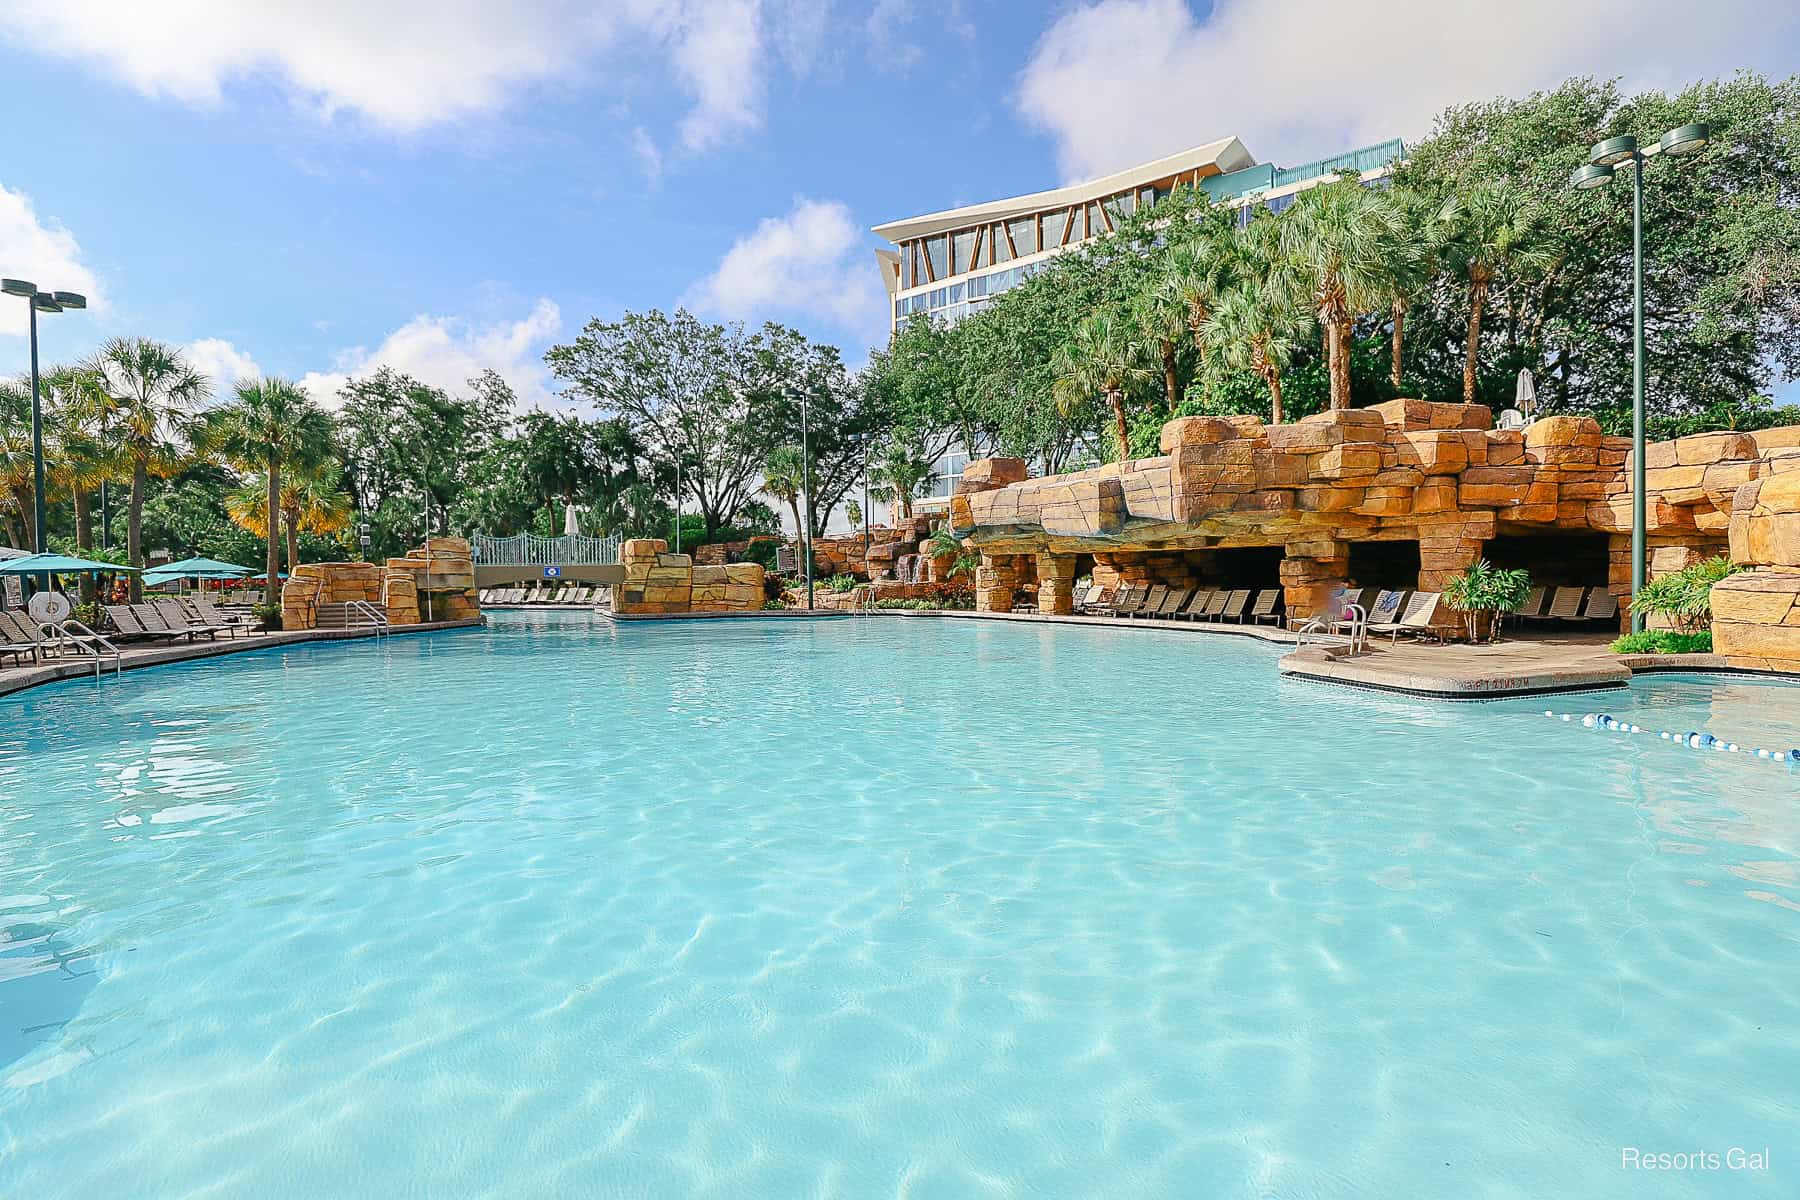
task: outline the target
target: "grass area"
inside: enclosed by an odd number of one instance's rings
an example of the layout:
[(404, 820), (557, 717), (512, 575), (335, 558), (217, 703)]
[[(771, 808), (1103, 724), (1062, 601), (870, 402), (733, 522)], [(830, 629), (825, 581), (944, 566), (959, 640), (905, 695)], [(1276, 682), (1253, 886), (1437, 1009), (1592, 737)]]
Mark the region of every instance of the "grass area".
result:
[(1610, 647), (1617, 654), (1708, 654), (1714, 649), (1710, 630), (1690, 634), (1667, 630), (1647, 630), (1619, 637)]

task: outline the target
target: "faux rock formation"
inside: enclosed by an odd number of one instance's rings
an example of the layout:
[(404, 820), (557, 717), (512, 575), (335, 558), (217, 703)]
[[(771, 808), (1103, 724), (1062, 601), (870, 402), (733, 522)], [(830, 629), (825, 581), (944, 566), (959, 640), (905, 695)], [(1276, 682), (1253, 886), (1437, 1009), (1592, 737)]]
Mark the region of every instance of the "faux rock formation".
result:
[(623, 543), (620, 559), (626, 577), (613, 591), (613, 611), (623, 615), (664, 615), (697, 612), (749, 611), (762, 608), (764, 569), (753, 562), (695, 567), (689, 555), (669, 553), (667, 543), (660, 539), (635, 539)]
[[(1097, 582), (1148, 581), (1191, 587), (1206, 583), (1203, 551), (1269, 547), (1281, 550), (1279, 579), (1290, 616), (1308, 617), (1329, 589), (1346, 581), (1352, 544), (1416, 541), (1420, 568), (1409, 586), (1439, 592), (1501, 535), (1600, 533), (1608, 536), (1607, 589), (1625, 600), (1630, 588), (1631, 471), (1629, 438), (1606, 436), (1592, 418), (1555, 415), (1521, 430), (1495, 430), (1486, 406), (1398, 400), (1369, 408), (1329, 412), (1273, 427), (1249, 416), (1178, 418), (1163, 426), (1159, 456), (1033, 480), (1015, 458), (971, 463), (950, 506), (950, 527), (982, 555), (976, 607), (1005, 612), (1029, 589), (1044, 612), (1065, 611), (1064, 586), (1078, 555), (1092, 555)], [(1647, 532), (1655, 573), (1726, 551), (1727, 531), (1739, 562), (1800, 565), (1800, 429), (1696, 435), (1647, 447)], [(1747, 506), (1757, 514), (1739, 530), (1733, 511)]]
[(458, 538), (432, 538), (422, 547), (385, 563), (314, 563), (295, 566), (282, 591), (284, 629), (315, 629), (318, 607), (358, 601), (382, 610), (391, 626), (417, 624), (426, 619), (434, 621), (461, 620), (480, 615), (468, 541)]

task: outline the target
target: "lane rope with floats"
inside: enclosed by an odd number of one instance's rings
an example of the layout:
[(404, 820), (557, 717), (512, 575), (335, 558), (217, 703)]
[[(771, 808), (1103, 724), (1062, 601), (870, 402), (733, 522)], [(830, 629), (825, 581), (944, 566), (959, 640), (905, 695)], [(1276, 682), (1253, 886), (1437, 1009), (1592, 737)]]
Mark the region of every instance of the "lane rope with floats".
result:
[(1579, 715), (1546, 709), (1543, 713), (1544, 717), (1570, 723), (1579, 722), (1583, 727), (1629, 735), (1654, 734), (1660, 739), (1693, 750), (1733, 753), (1784, 764), (1800, 766), (1800, 748), (1777, 750), (1746, 746), (1719, 738), (1709, 732), (1692, 730), (1680, 733), (1665, 730), (1655, 731), (1616, 718), (1610, 714), (1592, 712)]

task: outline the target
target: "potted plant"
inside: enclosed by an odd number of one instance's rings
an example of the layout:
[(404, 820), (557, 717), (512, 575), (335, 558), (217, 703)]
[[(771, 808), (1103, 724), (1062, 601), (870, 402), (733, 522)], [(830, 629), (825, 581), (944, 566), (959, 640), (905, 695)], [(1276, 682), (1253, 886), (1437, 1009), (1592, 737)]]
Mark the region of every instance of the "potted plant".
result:
[(1453, 578), (1444, 590), (1444, 599), (1448, 606), (1465, 614), (1466, 627), (1470, 641), (1497, 640), (1503, 613), (1516, 611), (1522, 607), (1530, 591), (1529, 573), (1523, 569), (1500, 569), (1483, 558)]
[(265, 604), (254, 605), (252, 611), (259, 623), (260, 628), (266, 632), (278, 631), (282, 629), (282, 608), (280, 604)]

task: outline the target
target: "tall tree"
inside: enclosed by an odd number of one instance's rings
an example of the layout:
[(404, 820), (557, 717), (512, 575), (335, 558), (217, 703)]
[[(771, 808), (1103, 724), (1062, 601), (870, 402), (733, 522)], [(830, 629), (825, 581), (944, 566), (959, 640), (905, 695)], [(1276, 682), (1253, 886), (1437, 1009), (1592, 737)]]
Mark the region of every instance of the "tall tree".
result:
[(1129, 437), (1125, 409), (1126, 392), (1155, 376), (1145, 364), (1144, 349), (1129, 324), (1102, 310), (1077, 325), (1068, 342), (1057, 351), (1053, 361), (1056, 374), (1053, 395), (1058, 408), (1065, 413), (1100, 396), (1109, 407), (1115, 428), (1117, 461), (1124, 462), (1129, 454)]
[(799, 445), (783, 445), (771, 451), (764, 463), (762, 491), (766, 494), (788, 506), (792, 514), (797, 537), (805, 531), (799, 500), (805, 489), (805, 461)]
[(799, 370), (791, 357), (804, 346), (804, 339), (773, 323), (752, 335), (741, 327), (708, 324), (682, 308), (673, 313), (627, 313), (617, 322), (590, 321), (573, 343), (552, 347), (544, 356), (568, 396), (594, 404), (601, 414), (624, 421), (650, 454), (680, 471), (680, 489), (700, 511), (708, 539), (744, 512), (756, 494), (758, 476), (769, 449), (790, 437), (797, 402), (791, 390)]
[[(172, 475), (189, 455), (197, 410), (211, 395), (210, 383), (177, 349), (149, 339), (118, 337), (105, 342), (87, 366), (99, 376), (108, 400), (106, 422), (109, 437), (116, 439), (117, 454), (129, 471), (130, 491), (127, 522), (127, 559), (132, 567), (144, 566), (142, 542), (143, 509), (150, 477)], [(141, 583), (134, 572), (130, 584), (133, 602), (141, 600)]]
[(923, 496), (935, 481), (934, 460), (917, 444), (898, 436), (889, 440), (870, 467), (870, 494), (872, 501), (900, 505), (902, 519), (912, 519), (912, 500)]
[(1310, 298), (1325, 339), (1332, 409), (1348, 408), (1352, 403), (1348, 343), (1353, 318), (1384, 306), (1392, 259), (1403, 252), (1404, 233), (1394, 208), (1352, 176), (1316, 186), (1304, 192), (1279, 218), (1282, 268), (1292, 272)]
[(1440, 219), (1448, 232), (1445, 242), (1448, 258), (1467, 280), (1468, 320), (1463, 376), (1463, 402), (1474, 403), (1484, 309), (1494, 281), (1503, 271), (1543, 272), (1559, 259), (1558, 246), (1540, 207), (1525, 190), (1502, 178), (1474, 184), (1456, 192), (1441, 210)]
[(335, 454), (333, 421), (297, 384), (278, 378), (267, 377), (239, 383), (232, 403), (209, 414), (201, 445), (240, 469), (261, 471), (265, 482), (266, 574), (272, 588), (279, 576), (281, 560), (280, 530), (284, 471), (302, 475), (321, 472)]
[(1282, 374), (1300, 348), (1308, 321), (1295, 304), (1292, 296), (1283, 291), (1279, 279), (1251, 276), (1240, 279), (1211, 309), (1203, 333), (1213, 352), (1229, 366), (1254, 373), (1270, 390), (1271, 422), (1278, 425), (1284, 421)]
[(1406, 317), (1412, 306), (1424, 295), (1439, 272), (1448, 233), (1446, 224), (1439, 219), (1441, 205), (1432, 197), (1401, 186), (1387, 192), (1386, 201), (1393, 209), (1400, 228), (1400, 243), (1388, 258), (1385, 286), (1390, 326), (1390, 382), (1397, 394), (1403, 389), (1405, 330)]

